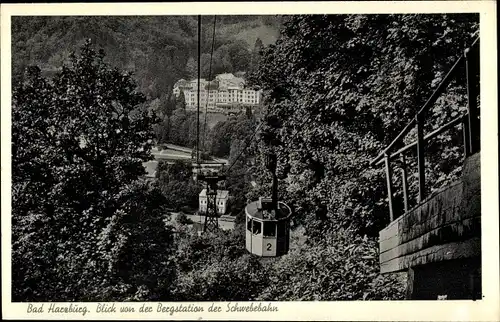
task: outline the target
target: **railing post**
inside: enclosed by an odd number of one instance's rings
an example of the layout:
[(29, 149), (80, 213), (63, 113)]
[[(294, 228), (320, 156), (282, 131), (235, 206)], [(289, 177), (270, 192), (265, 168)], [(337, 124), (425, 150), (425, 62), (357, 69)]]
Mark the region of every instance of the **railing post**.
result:
[(416, 120), (417, 126), (417, 155), (418, 161), (419, 195), (419, 202), (425, 199), (425, 173), (424, 144), (425, 144), (423, 131), (424, 123), (422, 114), (417, 114)]
[(387, 184), (388, 199), (389, 203), (390, 219), (391, 223), (394, 219), (393, 196), (392, 190), (392, 170), (390, 166), (390, 157), (388, 151), (385, 155), (386, 176)]
[(464, 149), (464, 157), (467, 158), (470, 154), (470, 136), (469, 121), (468, 114), (463, 115), (462, 124), (463, 137)]
[(402, 152), (401, 157), (401, 167), (402, 165), (401, 171), (402, 181), (403, 193), (404, 205), (404, 209), (405, 213), (408, 212), (409, 207), (408, 204), (408, 186), (407, 177), (406, 162), (404, 154)]
[(480, 123), (478, 117), (478, 110), (477, 97), (478, 93), (475, 81), (476, 75), (477, 70), (478, 72), (477, 59), (477, 54), (476, 49), (473, 48), (472, 50), (468, 49), (465, 50), (466, 73), (467, 85), (468, 107), (469, 138), (469, 150), (470, 154), (473, 154), (479, 150), (479, 140), (478, 140), (480, 128)]

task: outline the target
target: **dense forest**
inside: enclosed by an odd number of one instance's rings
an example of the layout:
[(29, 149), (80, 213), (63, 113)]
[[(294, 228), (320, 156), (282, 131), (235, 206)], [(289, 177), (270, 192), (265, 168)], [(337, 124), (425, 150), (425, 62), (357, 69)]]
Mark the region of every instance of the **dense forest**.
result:
[[(45, 75), (50, 75), (62, 67), (63, 62), (67, 62), (70, 53), (83, 44), (86, 39), (92, 39), (93, 43), (106, 52), (106, 61), (123, 70), (132, 72), (141, 92), (145, 94), (148, 100), (168, 98), (175, 82), (181, 78), (188, 79), (197, 78), (197, 16), (154, 16), (142, 17), (138, 16), (78, 17), (29, 17), (19, 16), (12, 19), (12, 52), (14, 56), (12, 70), (14, 80), (22, 79), (24, 67), (37, 63)], [(215, 23), (215, 38), (213, 34), (214, 16), (202, 16), (201, 59), (201, 78), (212, 77), (218, 73), (248, 71), (256, 68), (255, 53), (263, 46), (274, 42), (278, 36), (281, 18), (276, 16), (217, 16)], [(211, 65), (212, 39), (214, 39), (212, 61)]]
[[(469, 45), (478, 26), (478, 15), (307, 15), (280, 17), (280, 34), (276, 42), (265, 43), (257, 59), (252, 59), (252, 41), (247, 42), (247, 59), (224, 59), (225, 48), (220, 51), (222, 65), (231, 61), (232, 71), (248, 68), (250, 81), (264, 90), (264, 115), (260, 132), (249, 142), (258, 122), (251, 111), (215, 125), (208, 146), (215, 155), (228, 156), (234, 164), (226, 183), (234, 196), (232, 212), (240, 218), (234, 230), (199, 235), (181, 223), (168, 225), (168, 208), (192, 204), (197, 187), (184, 164), (162, 165), (155, 181), (142, 181), (142, 162), (152, 159), (149, 152), (163, 118), (140, 107), (157, 98), (179, 77), (189, 77), (187, 65), (195, 47), (195, 17), (82, 18), (98, 36), (95, 44), (87, 42), (73, 55), (83, 37), (82, 20), (59, 17), (49, 24), (41, 18), (17, 18), (13, 25), (13, 76), (17, 78), (12, 107), (12, 222), (13, 274), (12, 295), (14, 301), (85, 301), (367, 300), (404, 298), (405, 275), (379, 275), (377, 232), (388, 223), (387, 200), (382, 170), (370, 167), (368, 162), (402, 129), (424, 102), (456, 58)], [(294, 211), (290, 252), (282, 257), (263, 260), (245, 251), (245, 228), (240, 219), (246, 202), (270, 193), (270, 176), (263, 163), (264, 152), (272, 149), (277, 153), (280, 196)], [(435, 189), (455, 179), (460, 172), (461, 155), (455, 143), (461, 135), (459, 130), (447, 132), (429, 146), (429, 180)], [(465, 108), (466, 86), (459, 80), (450, 84), (447, 94), (436, 103), (426, 126), (431, 129)], [(194, 122), (178, 102), (170, 102), (171, 121), (186, 124)], [(228, 26), (256, 23), (256, 18), (217, 17)], [(162, 133), (170, 141), (171, 136), (193, 140), (187, 132)], [(48, 75), (47, 68), (64, 62), (65, 66)], [(209, 53), (210, 41), (203, 41), (203, 53)], [(216, 49), (224, 46), (224, 38), (218, 35)], [(274, 27), (275, 19), (258, 21)], [(411, 193), (416, 191), (414, 175), (411, 181)], [(213, 18), (204, 18), (208, 27)], [(35, 62), (38, 66), (22, 70)]]

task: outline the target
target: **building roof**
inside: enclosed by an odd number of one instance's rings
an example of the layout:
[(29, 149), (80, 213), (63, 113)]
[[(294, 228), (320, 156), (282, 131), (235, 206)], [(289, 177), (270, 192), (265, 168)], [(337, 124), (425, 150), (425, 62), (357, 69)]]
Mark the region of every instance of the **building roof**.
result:
[(219, 79), (232, 79), (236, 77), (231, 73), (222, 73), (224, 74), (219, 74), (214, 78)]
[[(229, 195), (229, 191), (227, 190), (217, 190), (217, 199), (226, 199)], [(206, 189), (203, 189), (199, 195), (199, 197), (206, 197)]]
[[(194, 79), (188, 82), (192, 83), (197, 83), (198, 81), (198, 79)], [(200, 83), (206, 83), (207, 81), (203, 78), (201, 78), (200, 81)]]
[(183, 79), (178, 80), (174, 85), (174, 89), (176, 87), (184, 87), (189, 84), (189, 82)]
[[(245, 85), (245, 79), (241, 77), (238, 77), (231, 73), (221, 73), (223, 74), (216, 75), (215, 79), (211, 81), (207, 81), (206, 79), (200, 79), (200, 84), (206, 85), (209, 84), (214, 85), (219, 83), (219, 81), (224, 80), (228, 82), (225, 82), (229, 89), (242, 89)], [(197, 84), (198, 79), (187, 80), (183, 79), (180, 79), (175, 83), (174, 88), (191, 88)], [(217, 86), (220, 89), (227, 87)], [(242, 73), (238, 73), (237, 72), (238, 76), (243, 75)]]
[(244, 79), (239, 77), (234, 77), (236, 78), (231, 79), (231, 83), (236, 84), (245, 84), (245, 80)]

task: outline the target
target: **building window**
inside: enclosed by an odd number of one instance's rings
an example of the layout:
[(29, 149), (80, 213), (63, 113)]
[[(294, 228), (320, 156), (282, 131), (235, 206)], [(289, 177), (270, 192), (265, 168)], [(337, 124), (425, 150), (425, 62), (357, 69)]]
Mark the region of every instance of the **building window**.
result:
[(261, 226), (262, 226), (261, 222), (255, 221), (253, 221), (253, 234), (258, 235), (261, 233)]
[(275, 237), (276, 235), (276, 223), (274, 222), (265, 222), (264, 225), (263, 235), (266, 237)]

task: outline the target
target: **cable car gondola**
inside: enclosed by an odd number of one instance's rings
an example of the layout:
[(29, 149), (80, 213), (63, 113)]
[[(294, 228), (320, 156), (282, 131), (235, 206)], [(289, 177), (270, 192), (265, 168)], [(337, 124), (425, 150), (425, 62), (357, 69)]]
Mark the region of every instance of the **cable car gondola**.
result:
[(246, 249), (251, 253), (263, 257), (275, 257), (283, 255), (287, 253), (289, 249), (291, 208), (283, 202), (278, 202), (276, 167), (276, 154), (268, 154), (266, 158), (266, 166), (272, 173), (273, 177), (272, 198), (261, 197), (256, 201), (250, 203), (245, 207), (246, 221)]
[(271, 198), (266, 198), (260, 197), (258, 201), (251, 202), (245, 207), (246, 221), (246, 249), (253, 254), (264, 257), (274, 257), (283, 255), (287, 253), (289, 249), (289, 240), (291, 208), (282, 202), (278, 202), (277, 209), (273, 209), (273, 203)]

